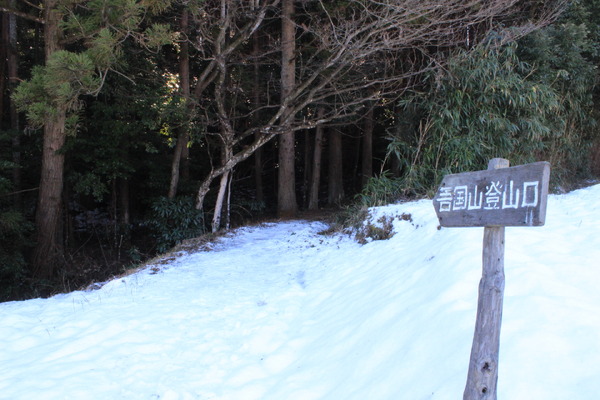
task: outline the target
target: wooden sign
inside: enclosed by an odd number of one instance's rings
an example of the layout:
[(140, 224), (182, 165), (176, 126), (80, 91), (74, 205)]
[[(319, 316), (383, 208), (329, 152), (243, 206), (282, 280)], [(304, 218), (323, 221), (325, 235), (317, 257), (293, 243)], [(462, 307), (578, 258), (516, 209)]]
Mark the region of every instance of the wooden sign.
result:
[(545, 222), (546, 209), (550, 170), (550, 164), (546, 162), (538, 162), (519, 166), (455, 174), (445, 176), (433, 200), (434, 207), (441, 226), (446, 227), (524, 226), (542, 226)]
[(441, 225), (447, 227), (467, 227), (484, 226), (482, 260), (482, 277), (480, 282), (476, 321), (463, 400), (497, 400), (497, 390), (500, 332), (502, 316), (504, 285), (504, 258), (505, 226), (542, 226), (545, 222), (550, 166), (549, 162), (541, 162), (509, 168), (509, 160), (497, 158), (489, 161), (488, 170), (458, 174), (446, 175), (433, 201), (435, 210)]

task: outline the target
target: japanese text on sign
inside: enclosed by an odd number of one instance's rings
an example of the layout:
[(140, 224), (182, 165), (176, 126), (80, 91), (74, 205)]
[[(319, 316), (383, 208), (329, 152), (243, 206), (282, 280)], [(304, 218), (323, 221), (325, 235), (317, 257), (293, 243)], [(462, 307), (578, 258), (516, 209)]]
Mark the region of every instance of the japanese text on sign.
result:
[(545, 222), (550, 166), (548, 162), (539, 162), (519, 166), (445, 175), (433, 200), (433, 204), (441, 226), (448, 227), (507, 226), (542, 226)]
[(540, 181), (535, 181), (523, 182), (522, 185), (516, 184), (511, 179), (507, 184), (499, 181), (493, 181), (481, 188), (475, 185), (462, 185), (452, 187), (448, 186), (440, 188), (435, 200), (439, 203), (439, 212), (447, 212), (465, 210), (498, 210), (537, 207), (540, 199)]

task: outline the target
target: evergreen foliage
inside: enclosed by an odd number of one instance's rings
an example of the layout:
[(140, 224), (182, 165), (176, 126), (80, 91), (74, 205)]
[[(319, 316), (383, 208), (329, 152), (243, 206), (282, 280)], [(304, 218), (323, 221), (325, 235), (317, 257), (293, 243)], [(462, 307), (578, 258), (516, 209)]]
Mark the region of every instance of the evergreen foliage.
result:
[(12, 298), (24, 289), (24, 284), (26, 276), (26, 263), (24, 257), (25, 244), (27, 243), (26, 237), (31, 231), (31, 224), (27, 222), (23, 214), (16, 210), (12, 209), (3, 209), (0, 213), (0, 253), (0, 301), (4, 301)]
[[(21, 211), (17, 209), (11, 204), (12, 200), (13, 185), (9, 178), (6, 177), (6, 173), (12, 170), (16, 166), (11, 162), (7, 161), (0, 158), (0, 302), (17, 297), (24, 289), (26, 275), (26, 261), (24, 255), (27, 248), (28, 236), (31, 232), (32, 228), (32, 224), (28, 221)], [(0, 132), (0, 142), (4, 142), (9, 135), (5, 132)]]
[(578, 24), (571, 21), (571, 14), (567, 14), (566, 19), (524, 38), (518, 52), (520, 58), (533, 66), (531, 78), (547, 83), (556, 93), (560, 101), (561, 117), (564, 122), (563, 128), (549, 145), (546, 156), (553, 166), (553, 174), (562, 182), (579, 179), (589, 175), (589, 157), (582, 157), (582, 154), (589, 154), (591, 144), (600, 137), (596, 124), (593, 99), (597, 76), (597, 67), (593, 60), (597, 58), (597, 43), (592, 40), (589, 27), (582, 23)]
[(148, 221), (153, 231), (153, 235), (156, 240), (157, 252), (164, 252), (184, 240), (198, 236), (205, 232), (204, 226), (203, 213), (195, 209), (192, 197), (179, 197), (172, 199), (165, 197), (160, 197), (153, 202), (151, 206), (152, 214)]
[[(497, 157), (507, 158), (515, 165), (549, 158), (554, 161), (554, 167), (569, 168), (568, 161), (555, 155), (559, 151), (564, 151), (568, 128), (573, 129), (570, 119), (572, 110), (582, 111), (587, 104), (579, 97), (566, 97), (556, 83), (565, 75), (576, 71), (558, 70), (557, 79), (550, 81), (544, 74), (536, 73), (534, 66), (520, 59), (517, 53), (517, 43), (511, 43), (500, 46), (491, 40), (470, 51), (462, 51), (452, 58), (445, 70), (430, 75), (424, 88), (403, 101), (401, 105), (408, 114), (415, 110), (412, 123), (391, 132), (389, 149), (401, 162), (406, 184), (418, 190), (434, 187), (445, 174), (485, 169), (489, 159)], [(585, 82), (590, 83), (588, 76), (583, 78)], [(587, 118), (579, 114), (583, 121)], [(570, 136), (578, 135), (570, 131)]]
[[(161, 121), (161, 109), (156, 105), (164, 101), (164, 82), (161, 77), (153, 74), (140, 76), (137, 85), (120, 76), (111, 76), (107, 78), (107, 88), (93, 101), (89, 101), (85, 113), (79, 113), (79, 133), (68, 140), (64, 150), (68, 156), (68, 161), (72, 167), (67, 173), (67, 180), (77, 194), (93, 196), (94, 200), (99, 203), (106, 201), (111, 194), (111, 186), (116, 179), (134, 180), (136, 172), (152, 168), (156, 161), (156, 153), (164, 153), (167, 149), (167, 144), (164, 138), (157, 134)], [(134, 67), (148, 68), (148, 62), (128, 60), (135, 65), (127, 65), (127, 71)], [(151, 176), (154, 183), (167, 179)]]
[(360, 193), (355, 196), (355, 200), (363, 207), (371, 207), (387, 205), (396, 201), (403, 195), (405, 187), (403, 184), (403, 180), (395, 177), (393, 175), (390, 171), (383, 171), (379, 176), (370, 178)]
[(147, 4), (143, 2), (116, 0), (104, 1), (91, 0), (86, 2), (85, 7), (78, 7), (77, 2), (64, 4), (62, 10), (64, 17), (61, 26), (67, 42), (83, 42), (85, 48), (79, 51), (57, 50), (50, 55), (44, 66), (34, 66), (30, 80), (22, 81), (12, 96), (19, 109), (25, 112), (30, 126), (41, 127), (58, 110), (64, 107), (70, 112), (71, 126), (75, 126), (76, 116), (73, 112), (81, 109), (81, 95), (97, 95), (103, 86), (108, 72), (118, 66), (124, 53), (123, 48), (129, 37), (134, 37), (140, 42), (148, 46), (157, 47), (172, 42), (172, 36), (165, 24), (151, 24), (145, 32), (140, 32), (144, 16), (148, 9), (159, 11), (166, 9), (171, 4), (169, 0), (151, 2)]
[(70, 112), (69, 119), (70, 133), (74, 133), (77, 119), (77, 113), (81, 108), (80, 96), (84, 94), (90, 94), (99, 90), (101, 82), (96, 73), (95, 66), (87, 53), (74, 53), (66, 51), (56, 51), (45, 66), (35, 66), (32, 71), (32, 77), (28, 80), (23, 82), (16, 88), (12, 98), (21, 111), (25, 111), (30, 126), (34, 128), (40, 128), (63, 106)]

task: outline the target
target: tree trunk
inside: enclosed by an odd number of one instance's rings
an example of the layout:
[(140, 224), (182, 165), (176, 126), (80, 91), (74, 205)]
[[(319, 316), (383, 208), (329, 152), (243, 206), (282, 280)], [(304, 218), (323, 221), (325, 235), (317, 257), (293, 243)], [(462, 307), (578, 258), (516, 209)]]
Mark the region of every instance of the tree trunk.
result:
[[(65, 182), (62, 193), (61, 221), (59, 221), (58, 236), (62, 241), (63, 248), (70, 250), (74, 248), (75, 244), (75, 220), (74, 213), (70, 212), (68, 205), (71, 204), (72, 192), (70, 185)], [(68, 170), (68, 167), (64, 168)]]
[[(258, 34), (256, 31), (252, 36), (253, 45), (254, 67), (253, 72), (254, 76), (254, 91), (252, 100), (254, 109), (258, 110), (260, 106), (260, 65), (258, 59), (260, 52), (260, 43)], [(263, 156), (262, 147), (257, 149), (254, 155), (254, 175), (255, 179), (256, 201), (260, 204), (264, 204), (263, 164)], [(252, 120), (256, 127), (258, 125), (259, 117), (257, 112), (254, 112)], [(255, 136), (261, 135), (261, 133), (256, 133)]]
[[(36, 214), (36, 229), (37, 239), (34, 251), (32, 264), (34, 278), (50, 278), (53, 274), (55, 266), (61, 261), (62, 251), (62, 239), (59, 233), (61, 214), (61, 199), (63, 187), (64, 155), (60, 151), (65, 142), (66, 105), (56, 106), (55, 112), (51, 115), (47, 116), (44, 127), (44, 135), (42, 155), (42, 166), (38, 200)], [(45, 0), (45, 56), (47, 62), (53, 53), (60, 49), (60, 30), (59, 25), (61, 16), (57, 9), (57, 0)]]
[[(310, 182), (309, 199), (308, 210), (317, 210), (319, 203), (319, 194), (321, 170), (321, 163), (323, 144), (323, 136), (324, 130), (323, 125), (318, 125), (316, 129), (314, 146), (314, 150), (311, 181)], [(318, 118), (321, 119), (324, 113), (322, 106), (317, 110)]]
[(229, 171), (229, 176), (227, 188), (226, 210), (226, 214), (225, 229), (229, 230), (231, 226), (231, 188), (233, 180), (233, 171)]
[(228, 190), (229, 185), (228, 184), (231, 171), (227, 171), (221, 175), (221, 179), (213, 216), (212, 227), (212, 232), (215, 233), (220, 229), (221, 223), (222, 214), (223, 206), (226, 194)]
[[(113, 226), (113, 231), (116, 233), (118, 229), (117, 224), (118, 226), (119, 204), (119, 199), (118, 178), (113, 178), (111, 182), (111, 190), (109, 212), (109, 218)], [(68, 200), (65, 196), (65, 202)]]
[(36, 214), (36, 227), (37, 239), (33, 257), (33, 275), (37, 278), (50, 278), (53, 274), (54, 268), (60, 261), (62, 253), (62, 239), (59, 233), (61, 215), (64, 163), (64, 155), (60, 151), (65, 142), (65, 128), (66, 110), (62, 107), (57, 109), (56, 116), (46, 122), (44, 129), (44, 134), (41, 177)]
[(328, 191), (328, 205), (339, 205), (344, 196), (343, 179), (343, 164), (342, 157), (343, 153), (342, 146), (342, 135), (340, 129), (332, 129), (328, 136), (329, 140), (329, 168)]
[[(228, 183), (232, 174), (232, 168), (225, 170), (222, 174), (214, 210), (213, 218), (211, 227), (213, 233), (218, 231), (221, 226), (222, 212), (226, 194), (227, 194), (229, 187)], [(222, 115), (221, 124), (222, 122), (222, 132), (221, 137), (223, 144), (221, 161), (222, 165), (226, 165), (227, 161), (233, 157), (233, 150), (232, 139), (234, 134), (231, 125), (225, 119), (225, 115)], [(218, 89), (215, 93), (217, 94), (217, 101), (222, 102), (224, 91)], [(223, 106), (221, 102), (221, 112), (223, 112)]]
[(253, 154), (256, 150), (275, 137), (277, 134), (267, 133), (256, 136), (254, 142), (229, 158), (224, 165), (216, 169), (213, 169), (203, 181), (198, 190), (195, 207), (199, 210), (203, 209), (204, 200), (210, 189), (210, 186), (214, 179), (220, 176), (224, 173), (231, 170), (239, 163), (245, 160)]
[[(286, 133), (281, 134), (279, 141), (278, 197), (278, 216), (285, 218), (294, 217), (297, 212), (297, 204), (295, 188), (295, 170), (294, 166), (295, 158), (295, 139), (294, 134), (290, 127), (293, 116), (287, 110), (283, 118), (282, 126), (290, 130)], [(282, 49), (281, 82), (281, 100), (284, 105), (289, 101), (289, 97), (295, 84), (295, 27), (293, 19), (294, 9), (294, 0), (283, 0), (282, 5), (282, 38), (281, 43)]]
[(171, 176), (168, 194), (168, 199), (173, 199), (177, 193), (180, 176), (181, 162), (183, 158), (184, 152), (184, 148), (186, 148), (188, 143), (188, 135), (180, 132), (178, 136), (174, 153), (171, 168)]
[[(265, 200), (264, 197), (263, 169), (263, 154), (262, 147), (256, 150), (254, 157), (254, 169), (256, 200), (259, 204), (263, 204)], [(255, 135), (260, 135), (259, 133)]]
[(363, 135), (362, 140), (362, 148), (361, 183), (361, 187), (364, 187), (372, 176), (373, 170), (373, 154), (372, 145), (374, 125), (373, 114), (374, 114), (373, 107), (370, 107), (365, 118)]
[(309, 194), (310, 180), (312, 176), (312, 156), (314, 153), (313, 147), (314, 145), (313, 133), (309, 130), (304, 132), (303, 139), (304, 143), (303, 158), (304, 167), (303, 165), (302, 192), (302, 204), (304, 207), (308, 207), (309, 198)]
[(295, 142), (294, 133), (281, 134), (279, 140), (279, 158), (278, 181), (278, 216), (281, 218), (291, 218), (295, 216), (297, 211), (297, 203), (295, 189), (295, 173), (294, 162), (295, 150), (294, 146)]
[[(189, 153), (188, 146), (189, 140), (188, 123), (183, 123), (178, 130), (179, 132), (173, 158), (171, 170), (171, 177), (168, 196), (172, 200), (176, 195), (181, 174), (185, 177), (189, 175), (188, 171), (189, 165), (188, 161)], [(179, 82), (181, 94), (184, 98), (186, 107), (189, 112), (190, 90), (189, 48), (187, 37), (187, 33), (189, 29), (189, 10), (185, 5), (180, 17), (180, 29), (183, 34), (184, 40), (180, 43), (179, 66)]]
[(119, 219), (119, 223), (126, 226), (130, 224), (130, 200), (129, 181), (121, 177), (119, 180), (120, 206)]

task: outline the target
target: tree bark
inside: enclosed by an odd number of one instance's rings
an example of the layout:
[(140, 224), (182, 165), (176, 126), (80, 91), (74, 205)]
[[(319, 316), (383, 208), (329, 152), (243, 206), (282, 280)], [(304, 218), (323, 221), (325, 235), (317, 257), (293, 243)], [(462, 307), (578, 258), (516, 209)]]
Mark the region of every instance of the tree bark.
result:
[(374, 113), (373, 107), (370, 107), (365, 117), (362, 141), (362, 153), (361, 176), (361, 187), (364, 187), (372, 176), (373, 170), (373, 147), (372, 143), (373, 139), (374, 123), (373, 117)]
[[(234, 134), (233, 129), (225, 114), (224, 97), (225, 99), (224, 83), (226, 74), (224, 70), (220, 77), (219, 84), (219, 89), (215, 90), (216, 99), (221, 117), (221, 139), (223, 143), (221, 164), (225, 166), (227, 161), (233, 157), (233, 146), (232, 141)], [(218, 231), (221, 226), (222, 213), (225, 197), (229, 189), (228, 183), (232, 172), (233, 167), (223, 171), (215, 204), (211, 229), (213, 233)], [(224, 65), (221, 65), (221, 68), (225, 69)]]
[(302, 200), (301, 204), (306, 208), (307, 208), (309, 201), (309, 196), (310, 180), (312, 176), (312, 157), (314, 153), (314, 148), (313, 150), (314, 143), (313, 134), (310, 130), (306, 130), (302, 136), (303, 140), (304, 148), (302, 152), (303, 160), (302, 194)]
[(178, 136), (171, 166), (171, 176), (168, 194), (168, 198), (171, 199), (175, 198), (178, 188), (181, 173), (180, 168), (181, 170), (182, 160), (184, 156), (184, 149), (187, 147), (189, 139), (187, 134), (181, 132)]
[[(308, 210), (317, 210), (319, 203), (319, 194), (321, 171), (321, 164), (323, 144), (323, 137), (324, 129), (323, 125), (318, 125), (316, 128), (315, 136), (313, 161), (312, 170), (312, 175), (310, 183)], [(317, 111), (319, 120), (325, 112), (321, 106)]]
[(328, 196), (328, 205), (339, 205), (344, 196), (343, 179), (343, 164), (342, 135), (340, 129), (332, 129), (328, 136), (329, 142), (329, 163)]
[[(290, 124), (292, 117), (288, 108), (283, 118), (283, 122), (284, 132), (287, 128), (288, 132), (282, 133), (279, 139), (279, 158), (278, 181), (278, 216), (284, 218), (294, 217), (297, 212), (297, 204), (295, 188), (295, 137), (294, 133), (291, 129)], [(282, 38), (281, 42), (282, 50), (281, 83), (281, 98), (284, 105), (289, 101), (289, 97), (295, 85), (295, 25), (293, 20), (294, 8), (294, 0), (283, 0), (282, 5)]]
[(42, 157), (42, 167), (38, 201), (36, 212), (36, 227), (37, 239), (32, 261), (34, 277), (44, 279), (50, 278), (53, 274), (55, 265), (59, 264), (62, 253), (62, 239), (60, 233), (60, 228), (63, 183), (64, 163), (64, 155), (60, 151), (65, 142), (65, 127), (66, 111), (63, 106), (56, 110), (57, 115), (47, 121), (44, 127), (44, 135)]
[(228, 191), (229, 185), (228, 185), (231, 172), (232, 171), (228, 171), (221, 175), (221, 179), (214, 212), (213, 216), (212, 227), (212, 232), (215, 233), (220, 229), (221, 223), (223, 206), (226, 194)]
[[(58, 105), (53, 112), (46, 117), (42, 155), (42, 166), (38, 200), (36, 212), (36, 231), (37, 237), (36, 246), (34, 250), (32, 264), (34, 277), (43, 279), (52, 277), (56, 265), (61, 261), (62, 251), (62, 239), (59, 233), (59, 229), (61, 217), (61, 199), (63, 187), (64, 155), (60, 151), (65, 142), (66, 105)], [(57, 0), (45, 0), (45, 28), (44, 32), (46, 61), (48, 61), (54, 52), (60, 50), (60, 43), (61, 33), (59, 25), (61, 16), (57, 8)]]

